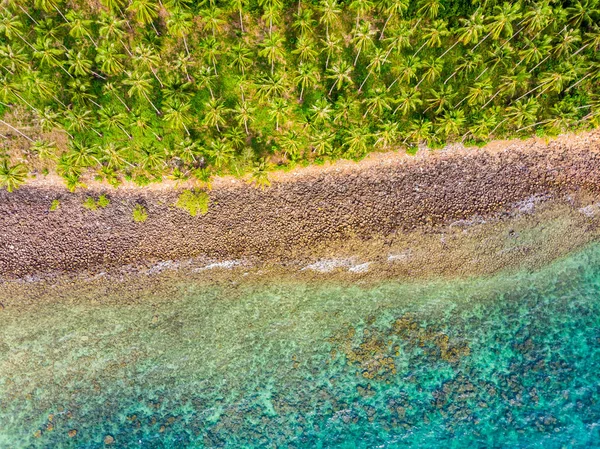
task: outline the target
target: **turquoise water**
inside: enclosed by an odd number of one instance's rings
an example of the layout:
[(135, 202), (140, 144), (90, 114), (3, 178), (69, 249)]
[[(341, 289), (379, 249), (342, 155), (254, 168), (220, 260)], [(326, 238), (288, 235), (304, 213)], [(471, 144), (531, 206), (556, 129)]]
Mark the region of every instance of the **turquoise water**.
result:
[(107, 305), (97, 302), (71, 304), (62, 299), (48, 305), (0, 311), (0, 448), (96, 448), (109, 447), (185, 448), (600, 448), (600, 245), (591, 247), (541, 270), (467, 281), (418, 283), (385, 282), (368, 286), (284, 282), (268, 285), (243, 284), (211, 287), (182, 283), (178, 295), (135, 304)]

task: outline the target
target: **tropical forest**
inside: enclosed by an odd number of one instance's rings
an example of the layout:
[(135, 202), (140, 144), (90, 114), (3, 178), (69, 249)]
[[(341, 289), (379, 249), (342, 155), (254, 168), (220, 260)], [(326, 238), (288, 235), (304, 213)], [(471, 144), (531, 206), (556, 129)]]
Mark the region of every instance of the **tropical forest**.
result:
[(117, 186), (127, 180), (141, 186), (166, 179), (209, 185), (213, 176), (231, 174), (263, 188), (269, 184), (269, 170), (337, 159), (360, 159), (370, 152), (401, 149), (412, 153), (422, 144), (434, 149), (455, 142), (479, 146), (492, 139), (553, 136), (568, 130), (596, 128), (600, 122), (600, 3), (596, 0), (483, 1), (473, 0), (205, 0), (1, 0), (0, 9), (0, 185), (12, 192), (29, 177), (57, 173), (72, 191), (91, 178)]

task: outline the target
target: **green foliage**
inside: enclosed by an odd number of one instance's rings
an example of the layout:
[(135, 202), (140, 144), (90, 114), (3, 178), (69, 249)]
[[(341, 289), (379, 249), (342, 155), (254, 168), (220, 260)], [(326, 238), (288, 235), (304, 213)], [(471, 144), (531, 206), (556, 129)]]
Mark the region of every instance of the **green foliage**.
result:
[(97, 205), (101, 208), (105, 208), (110, 204), (110, 200), (104, 195), (100, 195), (97, 201)]
[(180, 194), (176, 203), (176, 207), (187, 211), (191, 216), (195, 216), (199, 213), (203, 215), (208, 212), (209, 201), (209, 197), (206, 192), (199, 190), (194, 191), (192, 190), (186, 190)]
[(60, 207), (60, 202), (58, 199), (54, 199), (51, 204), (49, 210), (50, 211), (55, 211), (59, 209)]
[(142, 223), (146, 221), (148, 217), (148, 213), (146, 209), (143, 205), (137, 203), (133, 210), (132, 215), (133, 221), (137, 223)]
[(0, 186), (4, 187), (8, 192), (12, 192), (17, 189), (25, 182), (27, 175), (27, 171), (26, 167), (22, 164), (9, 165), (9, 161), (5, 160), (0, 163)]
[[(319, 163), (336, 158), (359, 159), (369, 152), (427, 145), (437, 148), (448, 142), (468, 141), (478, 145), (492, 138), (544, 136), (600, 125), (600, 9), (596, 0), (506, 2), (498, 0), (407, 0), (279, 2), (238, 2), (230, 3), (140, 0), (102, 0), (103, 8), (81, 1), (26, 0), (5, 2), (0, 14), (0, 118), (18, 105), (32, 114), (32, 123), (21, 129), (3, 120), (0, 125), (31, 144), (22, 160), (37, 158), (60, 173), (71, 191), (81, 186), (85, 174), (117, 186), (125, 178), (141, 186), (167, 178), (176, 180), (199, 179), (208, 186), (214, 174), (247, 175), (257, 187), (268, 187), (268, 171), (275, 160), (280, 165)], [(28, 166), (2, 164), (0, 183), (12, 191), (23, 182)], [(68, 138), (66, 147), (29, 133), (35, 123), (45, 132), (61, 132)]]
[(98, 206), (95, 199), (93, 197), (89, 196), (84, 200), (83, 207), (91, 211), (96, 211), (98, 208)]
[(106, 208), (110, 204), (110, 200), (104, 195), (100, 195), (97, 200), (93, 196), (88, 196), (83, 203), (83, 207), (91, 211), (96, 211), (100, 208)]

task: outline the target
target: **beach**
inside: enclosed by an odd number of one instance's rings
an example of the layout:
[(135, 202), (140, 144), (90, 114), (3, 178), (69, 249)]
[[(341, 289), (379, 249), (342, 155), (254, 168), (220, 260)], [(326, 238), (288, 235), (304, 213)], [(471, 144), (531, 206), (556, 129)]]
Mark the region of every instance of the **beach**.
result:
[[(515, 261), (514, 254), (503, 264), (494, 262), (500, 255), (465, 271), (463, 262), (453, 269), (434, 255), (481, 241), (484, 234), (517, 236), (514, 226), (532, 230), (546, 219), (558, 225), (553, 235), (550, 229), (544, 239), (554, 239), (554, 257), (564, 254), (595, 238), (600, 186), (600, 133), (595, 131), (578, 135), (566, 135), (547, 142), (537, 139), (493, 143), (483, 148), (454, 147), (439, 151), (421, 150), (415, 157), (400, 153), (376, 154), (358, 163), (342, 162), (320, 167), (300, 168), (290, 172), (274, 172), (272, 187), (262, 191), (233, 178), (220, 178), (214, 181), (207, 214), (194, 217), (174, 206), (183, 187), (167, 183), (144, 188), (125, 186), (117, 190), (91, 183), (89, 188), (71, 193), (54, 180), (35, 179), (14, 193), (0, 192), (0, 274), (5, 280), (79, 273), (94, 274), (116, 268), (145, 269), (166, 261), (174, 266), (179, 261), (194, 259), (200, 266), (237, 260), (231, 267), (242, 264), (288, 266), (296, 270), (322, 260), (353, 258), (366, 263), (421, 254), (421, 259), (430, 259), (429, 270), (433, 274), (491, 273)], [(83, 207), (86, 197), (104, 194), (111, 200), (108, 207), (91, 212)], [(150, 216), (145, 223), (134, 223), (131, 213), (136, 204), (143, 204)], [(59, 210), (49, 211), (54, 199), (61, 201)]]

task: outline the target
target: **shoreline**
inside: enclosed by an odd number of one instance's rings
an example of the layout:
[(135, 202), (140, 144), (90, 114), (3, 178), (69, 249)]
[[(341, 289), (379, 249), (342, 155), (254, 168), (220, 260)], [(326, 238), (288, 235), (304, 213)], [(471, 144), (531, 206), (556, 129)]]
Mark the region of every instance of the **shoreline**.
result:
[[(331, 270), (309, 270), (321, 275), (333, 275), (346, 268), (355, 276), (370, 277), (384, 250), (390, 257), (411, 250), (413, 259), (427, 261), (428, 269), (391, 270), (388, 276), (465, 275), (495, 272), (514, 263), (508, 257), (497, 263), (489, 256), (482, 267), (461, 269), (435, 255), (436, 251), (446, 251), (447, 240), (456, 240), (453, 254), (470, 245), (471, 256), (477, 255), (477, 238), (499, 238), (515, 226), (533, 230), (546, 220), (557, 222), (566, 216), (571, 230), (554, 252), (560, 256), (596, 238), (596, 203), (600, 197), (600, 131), (560, 136), (546, 144), (540, 138), (521, 141), (494, 142), (483, 148), (467, 149), (458, 144), (435, 152), (420, 151), (415, 157), (397, 153), (378, 153), (358, 163), (341, 162), (276, 173), (271, 188), (261, 191), (229, 177), (215, 180), (207, 215), (194, 217), (173, 207), (179, 191), (168, 184), (139, 189), (98, 187), (71, 193), (49, 181), (29, 183), (14, 193), (0, 192), (0, 283), (28, 279), (53, 279), (65, 274), (87, 273), (92, 275), (121, 268), (133, 274), (161, 264), (182, 265), (177, 261), (196, 260), (196, 266), (246, 260), (252, 267), (278, 267), (296, 273), (306, 266), (331, 266)], [(112, 203), (106, 208), (92, 213), (81, 206), (87, 196), (105, 193)], [(138, 202), (146, 207), (150, 216), (146, 223), (134, 223), (130, 213)], [(51, 213), (48, 208), (53, 199), (60, 199), (61, 208)], [(465, 229), (476, 237), (460, 238)], [(515, 264), (527, 256), (515, 256)]]

